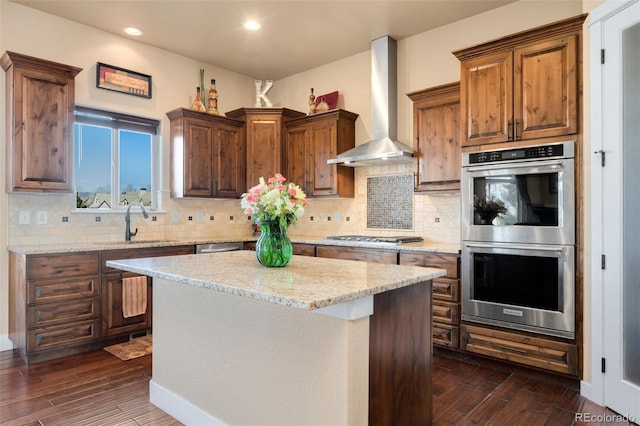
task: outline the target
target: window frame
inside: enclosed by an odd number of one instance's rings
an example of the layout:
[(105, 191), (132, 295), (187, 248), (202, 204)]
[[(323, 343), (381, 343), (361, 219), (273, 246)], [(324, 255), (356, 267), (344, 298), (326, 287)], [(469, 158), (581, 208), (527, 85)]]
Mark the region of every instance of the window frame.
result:
[[(110, 162), (111, 208), (75, 208), (74, 212), (81, 213), (85, 212), (90, 213), (120, 213), (125, 211), (127, 206), (119, 206), (120, 147), (120, 130), (149, 134), (151, 138), (151, 151), (150, 156), (151, 166), (151, 206), (144, 206), (148, 210), (157, 212), (160, 208), (160, 202), (161, 160), (160, 121), (153, 119), (88, 107), (76, 106), (74, 110), (74, 125), (81, 124), (111, 129), (111, 157)], [(77, 194), (75, 176), (75, 159), (77, 154), (75, 150), (75, 135), (74, 137), (74, 160), (73, 175), (74, 195)]]

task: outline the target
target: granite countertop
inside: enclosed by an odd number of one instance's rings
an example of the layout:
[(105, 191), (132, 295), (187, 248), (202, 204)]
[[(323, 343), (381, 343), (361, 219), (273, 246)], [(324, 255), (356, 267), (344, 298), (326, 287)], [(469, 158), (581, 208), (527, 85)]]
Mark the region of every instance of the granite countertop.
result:
[(298, 256), (294, 256), (285, 268), (265, 268), (257, 262), (254, 252), (246, 251), (231, 252), (108, 261), (107, 266), (153, 277), (278, 304), (308, 310), (314, 310), (362, 298), (368, 296), (430, 280), (445, 275), (446, 270), (414, 266), (387, 265), (356, 261)]
[[(255, 241), (258, 237), (248, 236), (246, 237), (237, 237), (217, 238), (202, 240), (153, 240), (149, 241), (141, 240), (135, 240), (131, 242), (117, 241), (55, 244), (42, 244), (11, 246), (7, 249), (13, 252), (26, 255), (83, 252), (158, 247), (166, 247), (215, 243), (234, 242)], [(293, 243), (367, 248), (373, 248), (390, 251), (421, 252), (431, 252), (457, 254), (461, 247), (457, 244), (449, 244), (426, 241), (415, 243), (396, 244), (388, 243), (372, 243), (362, 242), (356, 243), (337, 240), (326, 240), (320, 237), (294, 236), (290, 238)]]

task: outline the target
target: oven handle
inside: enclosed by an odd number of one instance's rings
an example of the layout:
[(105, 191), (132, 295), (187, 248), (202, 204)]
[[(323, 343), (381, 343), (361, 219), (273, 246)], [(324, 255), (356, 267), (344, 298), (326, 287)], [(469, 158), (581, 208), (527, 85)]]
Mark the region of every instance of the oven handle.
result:
[(527, 161), (529, 162), (511, 163), (505, 163), (488, 165), (471, 167), (463, 167), (468, 172), (474, 172), (490, 170), (495, 169), (509, 169), (520, 168), (543, 167), (548, 168), (554, 170), (559, 170), (564, 168), (564, 163), (561, 161), (535, 162)]
[(564, 249), (560, 248), (551, 246), (537, 246), (533, 247), (530, 245), (524, 245), (510, 244), (507, 246), (500, 246), (492, 244), (465, 243), (465, 246), (469, 248), (504, 248), (526, 250), (538, 250), (545, 251), (562, 253)]

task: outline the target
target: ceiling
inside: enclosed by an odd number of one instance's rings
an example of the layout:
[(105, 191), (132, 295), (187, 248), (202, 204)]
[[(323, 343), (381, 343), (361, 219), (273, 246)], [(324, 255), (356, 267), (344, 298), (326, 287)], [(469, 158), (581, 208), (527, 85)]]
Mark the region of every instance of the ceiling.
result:
[[(118, 35), (133, 38), (123, 33), (123, 28), (134, 25), (145, 33), (135, 40), (254, 78), (276, 80), (369, 50), (371, 40), (387, 35), (399, 40), (516, 1), (512, 0), (392, 0), (388, 1), (296, 0), (285, 1), (203, 0), (11, 0), (11, 1)], [(246, 19), (257, 20), (263, 28), (252, 32), (243, 28)]]

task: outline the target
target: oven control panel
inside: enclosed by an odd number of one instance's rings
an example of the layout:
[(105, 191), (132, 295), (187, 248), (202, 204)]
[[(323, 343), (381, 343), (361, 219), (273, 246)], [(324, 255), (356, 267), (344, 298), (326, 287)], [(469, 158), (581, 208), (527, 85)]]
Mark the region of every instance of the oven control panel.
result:
[(566, 157), (565, 147), (565, 143), (555, 144), (528, 147), (506, 149), (468, 153), (468, 164), (479, 164), (493, 162), (550, 158), (562, 158)]

